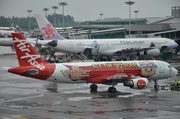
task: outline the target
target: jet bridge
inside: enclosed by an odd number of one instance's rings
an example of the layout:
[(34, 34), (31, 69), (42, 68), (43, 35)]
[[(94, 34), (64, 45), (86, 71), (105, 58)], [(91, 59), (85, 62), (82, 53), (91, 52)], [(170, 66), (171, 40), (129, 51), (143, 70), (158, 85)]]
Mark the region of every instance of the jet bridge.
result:
[(110, 38), (108, 39), (113, 38), (125, 38), (126, 33), (126, 29), (124, 28), (114, 28), (112, 29), (101, 30), (93, 29), (85, 30), (77, 32), (70, 32), (68, 36), (70, 40), (71, 39), (106, 39)]

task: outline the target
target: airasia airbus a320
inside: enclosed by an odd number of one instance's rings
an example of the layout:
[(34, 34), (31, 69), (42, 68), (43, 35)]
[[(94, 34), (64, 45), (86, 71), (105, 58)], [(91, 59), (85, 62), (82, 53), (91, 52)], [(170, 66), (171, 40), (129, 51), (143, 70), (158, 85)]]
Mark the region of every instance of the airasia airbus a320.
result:
[(95, 84), (100, 84), (111, 85), (108, 90), (110, 92), (115, 94), (117, 88), (113, 87), (119, 83), (123, 83), (124, 85), (134, 89), (143, 89), (147, 87), (150, 79), (156, 81), (160, 79), (165, 79), (170, 78), (177, 75), (178, 71), (169, 64), (163, 61), (152, 60), (142, 61), (123, 61), (103, 62), (99, 62), (65, 63), (49, 63), (44, 60), (24, 37), (21, 33), (12, 33), (14, 44), (19, 64), (19, 66), (10, 68), (2, 67), (8, 69), (8, 72), (19, 75), (27, 77), (35, 78), (36, 79), (50, 81), (60, 83), (92, 83), (91, 87), (90, 85), (91, 90), (97, 90), (97, 85)]

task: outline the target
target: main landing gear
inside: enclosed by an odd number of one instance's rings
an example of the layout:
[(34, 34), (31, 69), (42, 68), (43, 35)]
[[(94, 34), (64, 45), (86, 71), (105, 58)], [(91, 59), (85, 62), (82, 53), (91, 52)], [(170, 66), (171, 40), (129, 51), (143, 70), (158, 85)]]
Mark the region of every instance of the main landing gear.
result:
[(154, 86), (154, 90), (157, 91), (159, 90), (159, 85), (157, 84), (157, 80), (154, 80), (155, 85)]
[[(97, 90), (98, 86), (95, 84), (91, 84), (90, 89), (91, 89), (90, 92), (97, 92)], [(113, 86), (108, 88), (108, 92), (111, 93), (116, 93), (117, 91), (115, 87), (114, 88), (114, 84)]]
[(116, 93), (116, 91), (117, 91), (115, 87), (109, 87), (108, 90), (108, 92), (112, 93)]
[(90, 89), (91, 89), (90, 92), (97, 92), (97, 88), (99, 87), (95, 84), (91, 84)]

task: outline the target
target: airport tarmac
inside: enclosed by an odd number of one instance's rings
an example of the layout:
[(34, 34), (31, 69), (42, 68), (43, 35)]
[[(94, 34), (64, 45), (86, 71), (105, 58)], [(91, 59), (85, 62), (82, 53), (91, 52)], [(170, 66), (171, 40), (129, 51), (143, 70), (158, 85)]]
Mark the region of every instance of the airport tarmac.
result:
[[(175, 79), (180, 77), (175, 77), (172, 79), (167, 79), (159, 81), (159, 85), (167, 85), (164, 89), (157, 92), (153, 91), (154, 82), (150, 82), (150, 86), (146, 89), (140, 90), (131, 89), (127, 87), (123, 87), (122, 84), (118, 84), (116, 87), (119, 92), (115, 94), (111, 94), (107, 92), (108, 86), (104, 85), (98, 85), (98, 93), (90, 93), (89, 88), (90, 84), (58, 84), (58, 92), (51, 92), (47, 90), (43, 87), (49, 83), (47, 82), (38, 80), (30, 78), (23, 77), (11, 74), (4, 70), (0, 68), (0, 119), (65, 119), (125, 119), (180, 119), (180, 92), (175, 91), (171, 91), (168, 86)], [(0, 67), (5, 66), (17, 66), (18, 64), (17, 60), (15, 55), (0, 55)], [(177, 66), (179, 63), (173, 63), (172, 66)]]

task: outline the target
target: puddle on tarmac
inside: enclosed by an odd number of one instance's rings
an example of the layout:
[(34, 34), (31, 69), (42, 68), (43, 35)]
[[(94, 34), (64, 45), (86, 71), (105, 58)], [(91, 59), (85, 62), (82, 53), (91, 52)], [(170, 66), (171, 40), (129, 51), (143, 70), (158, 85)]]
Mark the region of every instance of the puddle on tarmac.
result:
[(115, 110), (103, 110), (89, 111), (85, 112), (87, 111), (72, 111), (68, 110), (70, 111), (66, 110), (68, 111), (63, 113), (74, 114), (84, 114), (88, 115), (93, 113), (94, 114), (99, 114), (97, 115), (101, 114), (112, 113), (113, 112), (118, 113), (122, 112), (120, 113), (131, 112), (129, 113), (133, 112), (137, 112), (140, 111), (145, 112), (149, 112), (156, 113), (157, 111), (158, 110), (154, 110), (146, 108), (129, 108), (129, 109)]
[(141, 99), (136, 102), (138, 102), (144, 104), (149, 104), (149, 102), (144, 100), (145, 99)]
[(0, 86), (1, 85), (2, 86), (8, 87), (12, 87), (25, 88), (33, 88), (31, 87), (35, 88), (38, 88), (42, 86), (42, 84), (40, 83), (26, 83), (28, 84), (24, 83), (18, 82), (14, 80), (15, 81), (7, 82), (1, 82)]
[(180, 105), (175, 105), (177, 106), (172, 106), (175, 108), (180, 108)]
[(72, 98), (68, 98), (69, 101), (75, 101), (88, 100), (93, 98), (91, 97), (74, 97)]
[(145, 93), (135, 92), (137, 93), (133, 93), (128, 95), (119, 95), (118, 97), (128, 98), (131, 97), (139, 95), (143, 95)]
[(0, 103), (3, 103), (4, 101), (4, 99), (0, 99)]
[(35, 103), (24, 101), (17, 101), (15, 102), (8, 102), (4, 103), (4, 107), (18, 108), (23, 109), (35, 108), (41, 106), (42, 106), (44, 105), (39, 103)]
[[(175, 112), (171, 112), (167, 111), (157, 110), (154, 114), (153, 112), (154, 117), (153, 115), (153, 119), (179, 119), (180, 116), (179, 113)], [(143, 118), (146, 119), (152, 119), (152, 117), (146, 117), (148, 118)]]
[(92, 101), (90, 102), (93, 102), (89, 105), (98, 106), (98, 107), (103, 105), (105, 104), (107, 104), (109, 103), (105, 101), (105, 102)]
[(63, 94), (68, 94), (81, 93), (86, 93), (86, 94), (91, 92), (88, 90), (76, 90), (74, 91), (63, 91)]
[(0, 92), (1, 93), (7, 94), (11, 94), (16, 95), (14, 94), (20, 95), (18, 94), (24, 95), (37, 94), (38, 94), (40, 93), (36, 91), (38, 90), (27, 89), (19, 88), (3, 88), (5, 89), (1, 89)]
[(53, 103), (52, 106), (58, 105), (61, 104), (61, 101), (57, 101)]
[(0, 117), (0, 119), (30, 119), (26, 117), (21, 115), (11, 115), (1, 114)]
[(39, 97), (43, 97), (44, 94), (39, 94), (41, 95), (34, 95), (26, 97), (14, 98), (15, 99), (4, 100), (4, 102), (6, 102), (19, 101), (29, 99)]

